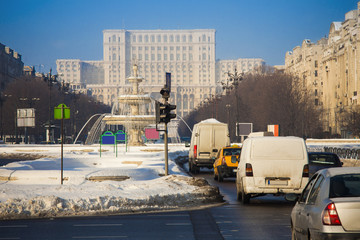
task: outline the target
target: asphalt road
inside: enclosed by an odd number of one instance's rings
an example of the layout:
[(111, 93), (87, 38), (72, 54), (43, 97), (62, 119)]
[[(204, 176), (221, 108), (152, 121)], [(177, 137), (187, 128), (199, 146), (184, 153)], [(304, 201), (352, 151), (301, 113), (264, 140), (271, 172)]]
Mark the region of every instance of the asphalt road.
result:
[(0, 221), (0, 240), (5, 239), (125, 239), (198, 239), (202, 240), (221, 239), (267, 239), (286, 240), (291, 239), (290, 230), (290, 214), (293, 204), (285, 201), (283, 197), (264, 196), (251, 200), (249, 205), (243, 205), (236, 200), (235, 179), (226, 179), (221, 183), (213, 181), (211, 173), (202, 173), (195, 176), (205, 178), (213, 184), (218, 185), (227, 203), (223, 206), (193, 211), (189, 211), (110, 216), (57, 218), (53, 219), (36, 219), (5, 221)]

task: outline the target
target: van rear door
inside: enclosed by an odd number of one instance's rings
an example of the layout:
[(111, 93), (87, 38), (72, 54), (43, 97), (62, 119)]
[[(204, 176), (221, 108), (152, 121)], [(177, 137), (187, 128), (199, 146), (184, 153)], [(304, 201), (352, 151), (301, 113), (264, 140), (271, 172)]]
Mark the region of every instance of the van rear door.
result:
[(256, 186), (267, 188), (288, 188), (292, 189), (301, 187), (303, 170), (304, 166), (308, 162), (306, 150), (303, 142), (295, 139), (278, 139), (275, 141), (269, 141), (269, 137), (265, 137), (252, 142), (251, 161), (253, 171), (253, 175)]
[(204, 125), (206, 126), (201, 126), (199, 127), (199, 131), (200, 135), (199, 138), (198, 155), (200, 159), (204, 159), (205, 158), (209, 159), (210, 157), (212, 145), (212, 140), (211, 142), (212, 136), (211, 126), (208, 126)]

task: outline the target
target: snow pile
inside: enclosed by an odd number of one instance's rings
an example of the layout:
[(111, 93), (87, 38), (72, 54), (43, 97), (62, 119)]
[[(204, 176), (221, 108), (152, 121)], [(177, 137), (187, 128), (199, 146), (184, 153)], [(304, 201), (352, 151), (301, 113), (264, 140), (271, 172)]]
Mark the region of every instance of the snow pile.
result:
[(61, 172), (60, 146), (46, 146), (36, 145), (26, 146), (0, 145), (0, 151), (8, 156), (19, 153), (26, 154), (29, 158), (35, 154), (41, 154), (42, 158), (37, 160), (14, 162), (0, 167), (0, 219), (9, 219), (35, 217), (54, 217), (76, 215), (88, 215), (126, 213), (161, 210), (172, 210), (180, 208), (194, 208), (202, 205), (221, 202), (222, 198), (217, 187), (210, 186), (204, 179), (198, 179), (186, 176), (176, 164), (175, 159), (187, 156), (188, 152), (183, 146), (172, 144), (169, 148), (169, 175), (165, 177), (164, 156), (163, 145), (156, 145), (144, 147), (131, 147), (126, 153), (124, 148), (120, 147), (117, 158), (112, 147), (104, 147), (101, 158), (99, 152), (99, 146), (64, 145), (64, 170), (63, 174), (64, 178), (63, 185), (60, 184)]

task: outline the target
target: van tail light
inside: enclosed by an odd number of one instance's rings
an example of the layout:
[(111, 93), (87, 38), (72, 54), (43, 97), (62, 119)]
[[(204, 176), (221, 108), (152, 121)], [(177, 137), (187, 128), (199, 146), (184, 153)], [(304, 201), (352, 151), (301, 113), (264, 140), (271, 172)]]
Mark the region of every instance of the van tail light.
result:
[(224, 156), (222, 159), (221, 165), (225, 165), (226, 167), (226, 164), (227, 166), (226, 161)]
[(246, 163), (246, 171), (245, 169), (246, 173), (246, 176), (252, 177), (253, 176), (253, 172), (252, 165), (250, 163)]
[(305, 164), (303, 170), (302, 178), (303, 177), (309, 177), (309, 165), (307, 164)]
[(336, 210), (335, 205), (334, 203), (329, 203), (324, 210), (322, 216), (323, 214), (322, 220), (324, 225), (341, 225), (341, 223), (338, 214)]
[(194, 153), (194, 156), (196, 159), (197, 155), (197, 145), (194, 145), (194, 151), (193, 149)]

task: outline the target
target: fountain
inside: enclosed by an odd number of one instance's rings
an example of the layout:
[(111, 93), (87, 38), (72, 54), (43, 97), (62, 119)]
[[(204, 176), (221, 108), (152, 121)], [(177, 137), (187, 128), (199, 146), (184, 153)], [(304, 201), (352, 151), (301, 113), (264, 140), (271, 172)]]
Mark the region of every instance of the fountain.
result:
[(103, 116), (105, 117), (101, 120), (108, 125), (123, 125), (125, 128), (129, 137), (129, 142), (127, 143), (131, 146), (139, 146), (144, 145), (141, 135), (144, 130), (144, 128), (150, 124), (155, 124), (155, 115), (149, 115), (149, 104), (151, 104), (152, 100), (148, 94), (144, 94), (139, 91), (139, 85), (143, 80), (142, 76), (138, 76), (138, 67), (135, 63), (133, 66), (133, 76), (128, 77), (127, 79), (132, 85), (132, 86), (125, 95), (120, 95), (116, 104), (114, 104), (111, 115)]

